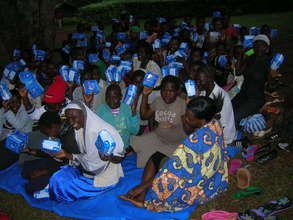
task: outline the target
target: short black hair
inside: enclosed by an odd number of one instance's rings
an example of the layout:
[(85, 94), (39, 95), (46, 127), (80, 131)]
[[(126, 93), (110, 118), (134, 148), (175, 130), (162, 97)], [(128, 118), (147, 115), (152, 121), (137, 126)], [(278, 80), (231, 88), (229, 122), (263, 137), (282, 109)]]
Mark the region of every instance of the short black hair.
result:
[(146, 54), (151, 55), (153, 54), (153, 48), (151, 44), (143, 40), (140, 40), (138, 43), (138, 49), (141, 48), (143, 48), (145, 50)]
[(198, 70), (199, 75), (200, 74), (203, 74), (207, 76), (209, 78), (213, 80), (214, 80), (215, 77), (215, 73), (216, 69), (210, 65), (206, 64), (202, 63), (204, 64), (201, 64)]
[(207, 121), (208, 122), (212, 120), (216, 115), (218, 113), (221, 111), (223, 103), (223, 98), (222, 96), (214, 97), (214, 99), (210, 98), (206, 96), (200, 96), (193, 98), (187, 105), (187, 109), (191, 111), (194, 116), (199, 119), (203, 119)]
[(142, 70), (136, 70), (135, 72), (134, 70), (132, 77), (131, 76), (131, 81), (134, 81), (137, 77), (141, 77), (144, 78), (145, 74), (146, 73)]
[(43, 127), (50, 128), (55, 124), (56, 125), (60, 125), (61, 123), (61, 119), (58, 113), (56, 112), (47, 111), (43, 113), (40, 118), (38, 123), (39, 127)]
[(19, 100), (21, 100), (21, 97), (17, 89), (12, 89), (14, 90), (10, 90), (10, 92), (12, 96), (13, 98), (13, 96), (17, 98)]
[(180, 85), (181, 85), (179, 78), (176, 77), (171, 75), (169, 75), (167, 76), (162, 79), (161, 86), (160, 85), (161, 89), (167, 85), (165, 84), (171, 83), (177, 91), (180, 89)]
[(106, 90), (106, 94), (105, 92), (106, 98), (110, 92), (113, 91), (117, 91), (121, 93), (122, 96), (122, 92), (120, 86), (117, 84), (112, 84), (108, 86)]

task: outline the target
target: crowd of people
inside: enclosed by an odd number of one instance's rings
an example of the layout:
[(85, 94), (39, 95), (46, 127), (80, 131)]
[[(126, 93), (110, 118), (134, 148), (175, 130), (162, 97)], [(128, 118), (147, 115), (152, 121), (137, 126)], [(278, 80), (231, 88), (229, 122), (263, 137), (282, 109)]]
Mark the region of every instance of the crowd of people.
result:
[[(136, 206), (157, 212), (166, 211), (172, 212), (181, 210), (192, 205), (202, 204), (216, 197), (228, 188), (228, 162), (231, 157), (229, 153), (237, 135), (237, 130), (241, 130), (240, 120), (259, 112), (265, 102), (265, 85), (268, 79), (278, 76), (278, 72), (271, 69), (271, 51), (273, 32), (267, 24), (259, 28), (251, 28), (239, 25), (230, 25), (230, 15), (218, 13), (213, 14), (212, 22), (207, 22), (206, 17), (196, 17), (194, 26), (192, 17), (187, 17), (177, 26), (174, 19), (152, 18), (145, 20), (143, 28), (135, 17), (124, 12), (119, 19), (112, 19), (112, 32), (106, 35), (102, 25), (98, 24), (89, 28), (85, 25), (80, 24), (74, 33), (70, 34), (61, 49), (48, 49), (36, 44), (30, 49), (14, 49), (10, 64), (3, 67), (1, 86), (0, 132), (1, 136), (0, 158), (0, 170), (5, 169), (17, 161), (21, 164), (23, 178), (27, 178), (26, 191), (33, 196), (45, 189), (49, 191), (48, 198), (57, 201), (71, 201), (98, 196), (102, 192), (113, 189), (124, 175), (121, 163), (125, 157), (137, 154), (137, 167), (145, 169), (140, 184), (119, 197), (130, 202)], [(19, 154), (6, 148), (7, 140), (16, 130), (27, 134), (27, 142)], [(107, 131), (115, 144), (112, 152), (108, 154), (100, 150), (97, 143), (102, 131)], [(43, 140), (60, 140), (63, 148), (54, 154), (42, 150)], [(131, 103), (127, 103), (125, 99), (130, 85), (135, 85), (136, 92)], [(95, 81), (99, 91), (87, 92), (85, 81)], [(157, 79), (153, 86), (148, 86), (145, 82), (147, 74), (157, 75)], [(24, 74), (32, 75), (34, 86), (33, 90), (24, 80)], [(191, 91), (184, 86), (191, 80), (194, 84)]]

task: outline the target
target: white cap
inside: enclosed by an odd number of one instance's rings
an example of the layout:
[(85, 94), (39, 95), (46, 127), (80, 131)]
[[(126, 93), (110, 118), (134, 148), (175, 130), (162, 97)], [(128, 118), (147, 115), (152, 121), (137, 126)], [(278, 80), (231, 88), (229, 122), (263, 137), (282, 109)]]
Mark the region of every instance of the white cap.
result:
[(270, 45), (270, 40), (267, 36), (263, 34), (261, 34), (257, 35), (254, 39), (253, 42), (255, 42), (259, 40), (264, 41), (269, 47)]

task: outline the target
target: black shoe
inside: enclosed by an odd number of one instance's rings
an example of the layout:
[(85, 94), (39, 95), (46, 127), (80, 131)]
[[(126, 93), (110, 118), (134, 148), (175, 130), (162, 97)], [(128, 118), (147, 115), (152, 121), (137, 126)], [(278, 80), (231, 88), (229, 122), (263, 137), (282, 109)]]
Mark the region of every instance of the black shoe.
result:
[(277, 157), (277, 151), (275, 150), (273, 150), (257, 158), (255, 161), (260, 164), (265, 164), (270, 161)]

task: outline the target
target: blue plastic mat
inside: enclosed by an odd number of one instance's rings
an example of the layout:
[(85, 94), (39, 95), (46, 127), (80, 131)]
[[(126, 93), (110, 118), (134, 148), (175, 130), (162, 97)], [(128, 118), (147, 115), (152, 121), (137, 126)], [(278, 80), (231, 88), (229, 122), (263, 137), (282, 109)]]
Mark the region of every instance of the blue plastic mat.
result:
[(11, 193), (22, 195), (32, 207), (52, 211), (62, 216), (74, 218), (85, 219), (110, 220), (139, 220), (161, 219), (183, 220), (187, 219), (195, 207), (191, 207), (182, 211), (172, 213), (164, 212), (159, 213), (151, 212), (141, 208), (136, 208), (129, 202), (121, 200), (117, 196), (127, 193), (131, 188), (139, 184), (143, 170), (136, 168), (136, 155), (132, 155), (127, 157), (122, 163), (125, 177), (121, 179), (117, 186), (112, 190), (101, 194), (97, 197), (90, 199), (79, 200), (74, 202), (57, 202), (49, 200), (37, 200), (25, 193), (24, 186), (26, 180), (21, 177), (20, 172), (20, 167), (18, 163), (13, 164), (12, 166), (0, 172), (0, 188), (1, 188)]

